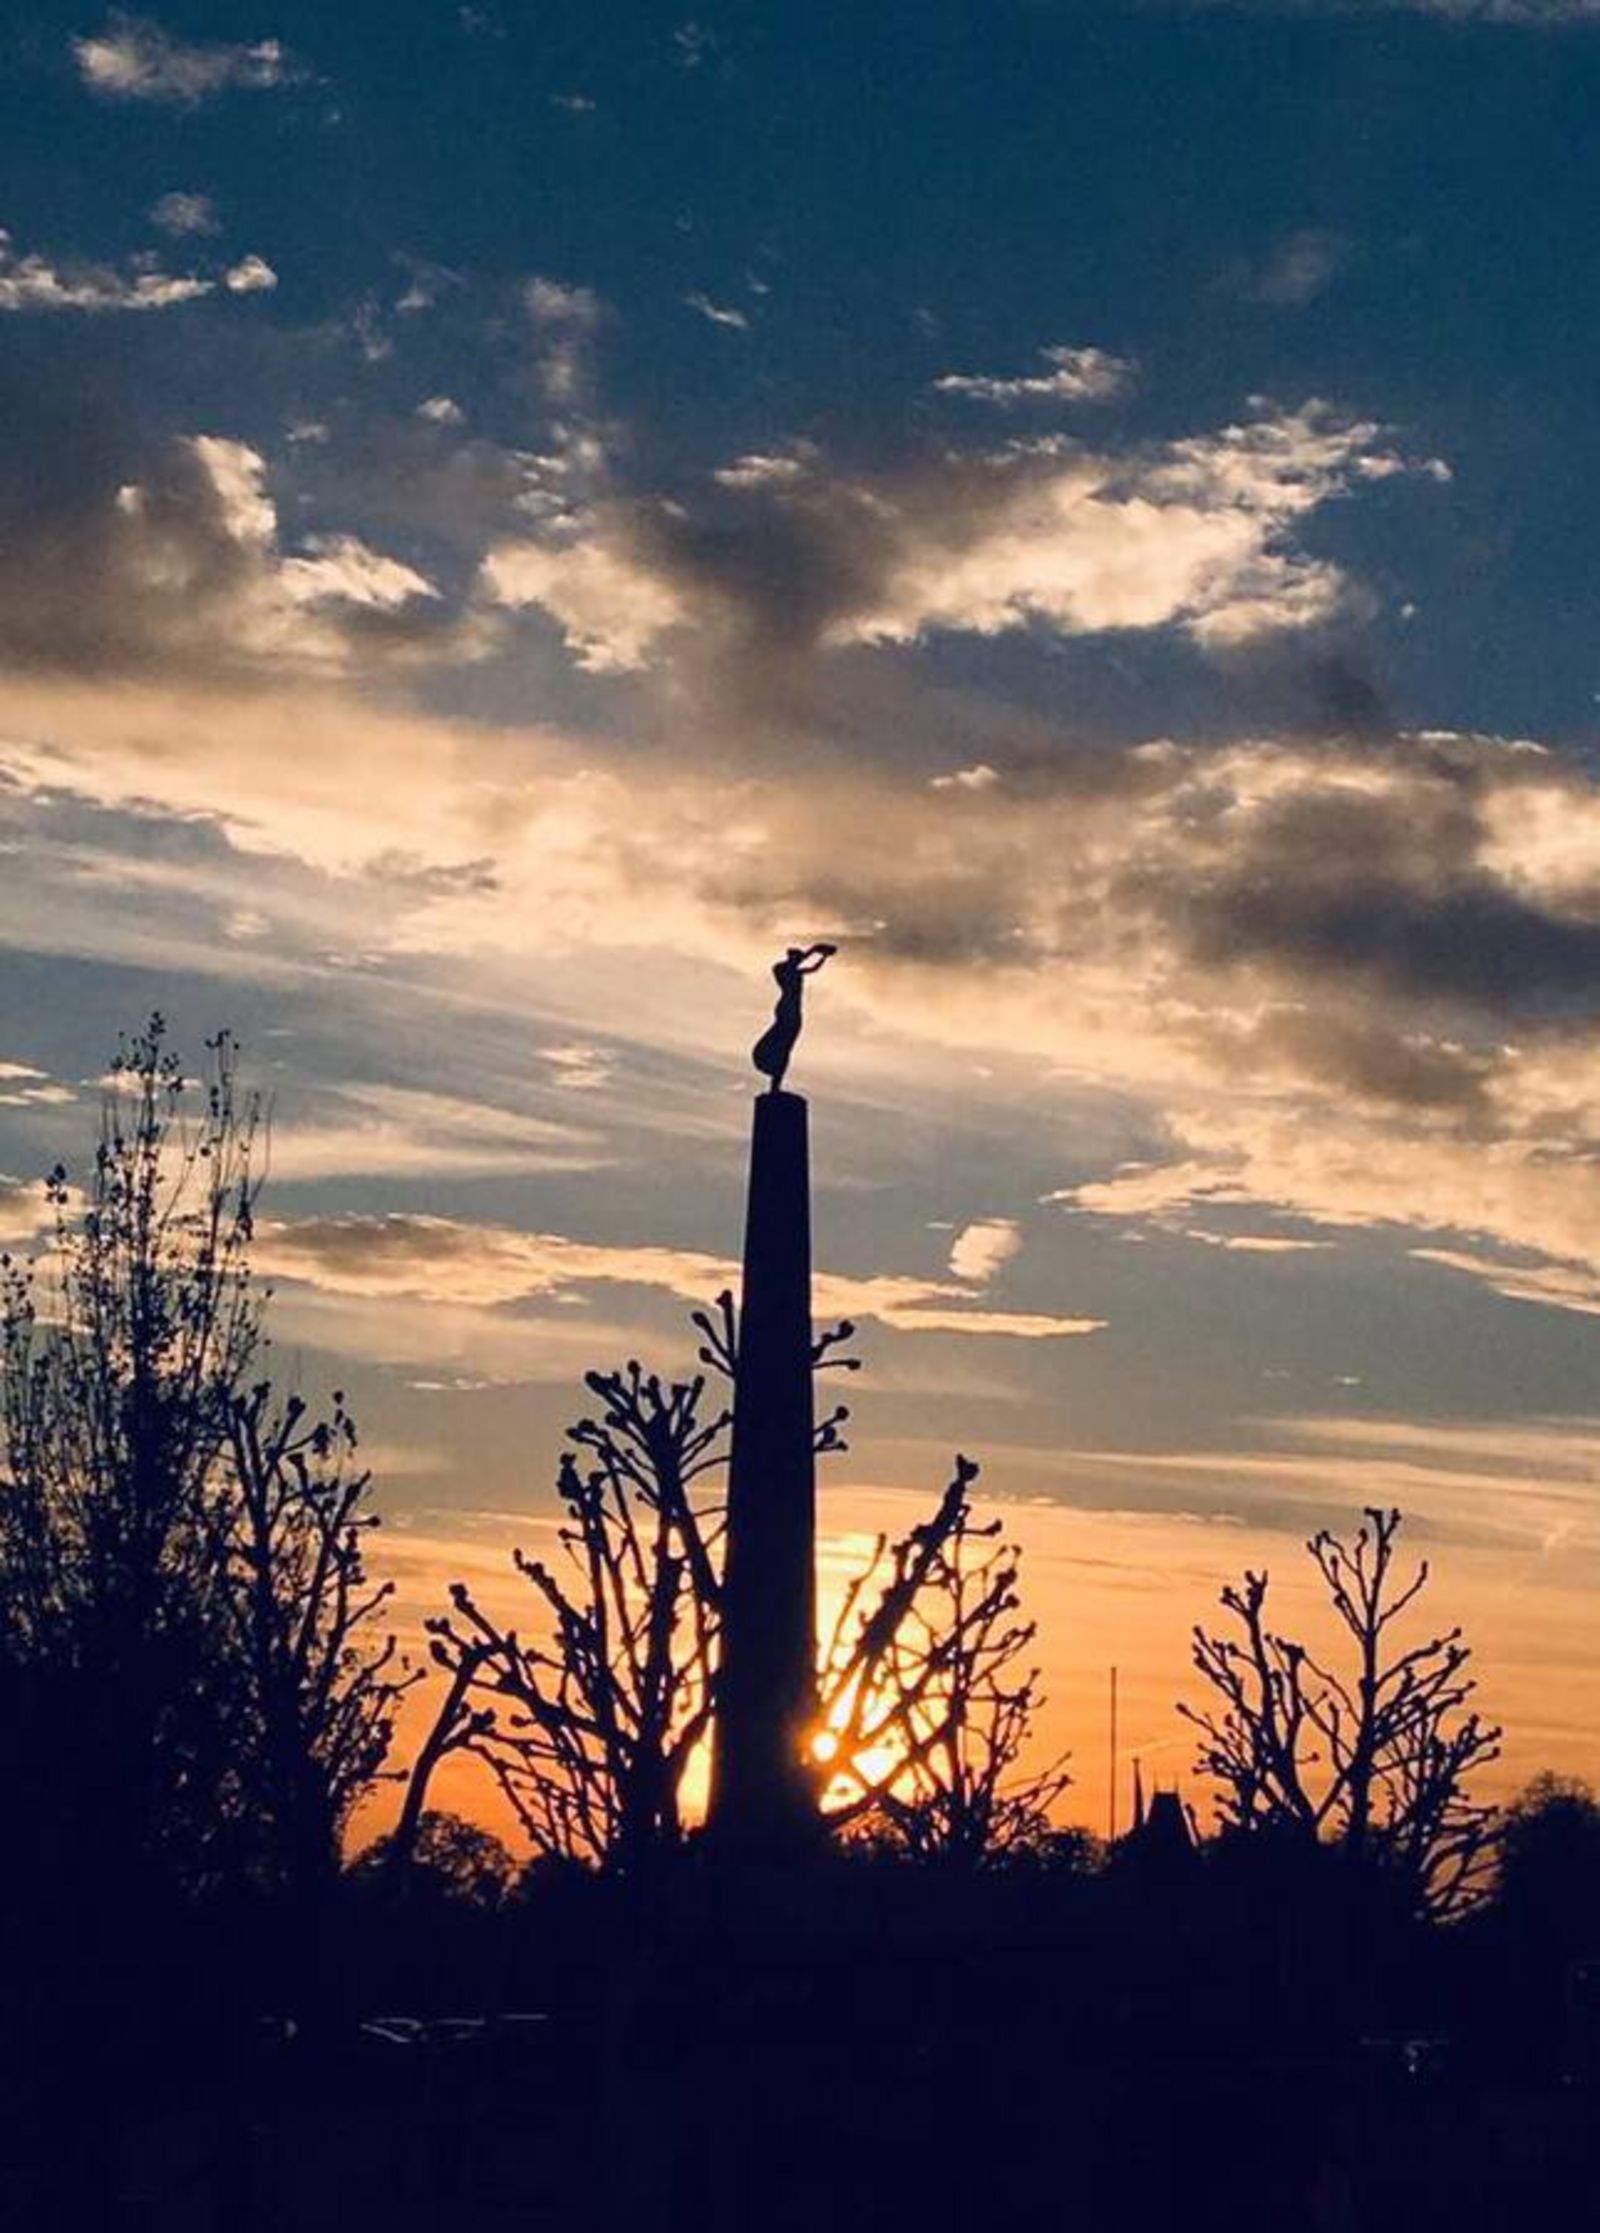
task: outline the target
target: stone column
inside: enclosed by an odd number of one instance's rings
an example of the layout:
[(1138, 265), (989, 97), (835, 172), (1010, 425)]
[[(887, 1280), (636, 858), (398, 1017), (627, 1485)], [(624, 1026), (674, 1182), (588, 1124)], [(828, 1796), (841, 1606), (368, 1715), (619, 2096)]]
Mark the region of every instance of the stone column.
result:
[(807, 1103), (800, 1096), (778, 1089), (755, 1101), (746, 1221), (729, 1498), (721, 1673), (709, 1821), (719, 1846), (754, 1858), (780, 1859), (799, 1851), (817, 1831), (816, 1784), (807, 1746), (815, 1711), (815, 1488)]

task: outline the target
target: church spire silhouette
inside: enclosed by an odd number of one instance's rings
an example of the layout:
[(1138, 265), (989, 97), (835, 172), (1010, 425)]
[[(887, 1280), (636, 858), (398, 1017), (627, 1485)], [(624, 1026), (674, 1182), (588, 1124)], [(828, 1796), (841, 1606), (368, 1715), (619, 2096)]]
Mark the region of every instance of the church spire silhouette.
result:
[(772, 1083), (754, 1102), (734, 1396), (723, 1623), (709, 1828), (722, 1847), (756, 1858), (782, 1858), (808, 1842), (817, 1825), (817, 1780), (809, 1748), (816, 1711), (815, 1492), (808, 1120), (807, 1102), (782, 1083), (801, 1026), (803, 985), (834, 949), (792, 947), (772, 971), (780, 992), (773, 1023), (752, 1052), (755, 1065)]

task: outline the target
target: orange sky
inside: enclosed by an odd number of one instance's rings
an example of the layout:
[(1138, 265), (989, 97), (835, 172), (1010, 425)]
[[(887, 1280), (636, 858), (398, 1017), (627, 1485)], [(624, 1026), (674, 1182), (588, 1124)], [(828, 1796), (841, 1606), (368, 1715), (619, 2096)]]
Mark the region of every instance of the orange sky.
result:
[[(1310, 1562), (1290, 1533), (1178, 1513), (1079, 1508), (1041, 1501), (992, 1503), (1023, 1552), (1023, 1601), (1039, 1628), (1034, 1651), (1047, 1694), (1036, 1737), (1040, 1756), (1069, 1747), (1074, 1781), (1061, 1815), (1103, 1834), (1108, 1825), (1108, 1669), (1119, 1667), (1120, 1814), (1127, 1824), (1132, 1755), (1144, 1762), (1146, 1788), (1175, 1781), (1205, 1814), (1205, 1790), (1188, 1772), (1194, 1743), (1173, 1702), (1201, 1698), (1189, 1661), (1189, 1623), (1211, 1618), (1220, 1587), (1247, 1567), (1268, 1567), (1276, 1613), (1288, 1632), (1315, 1645), (1333, 1640)], [(1592, 1731), (1600, 1719), (1600, 1672), (1591, 1649), (1593, 1547), (1550, 1539), (1548, 1492), (1530, 1493), (1527, 1511), (1480, 1522), (1477, 1540), (1434, 1541), (1440, 1498), (1448, 1494), (1458, 1515), (1472, 1476), (1470, 1461), (1505, 1458), (1488, 1439), (1463, 1451), (1445, 1437), (1428, 1465), (1409, 1452), (1400, 1481), (1393, 1457), (1338, 1454), (1320, 1460), (1320, 1489), (1331, 1500), (1388, 1499), (1409, 1488), (1410, 1549), (1431, 1557), (1432, 1579), (1396, 1637), (1409, 1643), (1459, 1622), (1474, 1650), (1483, 1712), (1505, 1724), (1504, 1756), (1484, 1773), (1485, 1795), (1503, 1797), (1545, 1767), (1585, 1777), (1595, 1771)], [(396, 1577), (398, 1618), (409, 1637), (455, 1577), (468, 1580), (488, 1610), (526, 1621), (530, 1594), (510, 1564), (510, 1545), (548, 1540), (549, 1520), (496, 1517), (453, 1539), (405, 1529), (384, 1537), (382, 1564)], [(907, 1491), (829, 1486), (821, 1495), (819, 1555), (823, 1620), (879, 1530), (901, 1532), (929, 1507)], [(445, 1764), (431, 1797), (510, 1836), (514, 1825), (485, 1771), (460, 1759)], [(408, 1707), (399, 1747), (404, 1758), (430, 1708), (432, 1683)], [(392, 1792), (366, 1810), (356, 1835), (372, 1834), (393, 1812)]]

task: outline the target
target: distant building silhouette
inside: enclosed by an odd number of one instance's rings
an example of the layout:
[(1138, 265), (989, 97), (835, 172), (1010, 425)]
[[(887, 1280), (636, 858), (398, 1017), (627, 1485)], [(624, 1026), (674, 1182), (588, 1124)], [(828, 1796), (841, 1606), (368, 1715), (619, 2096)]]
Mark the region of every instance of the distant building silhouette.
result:
[(1133, 1817), (1130, 1829), (1118, 1842), (1119, 1857), (1136, 1861), (1141, 1868), (1186, 1870), (1196, 1858), (1197, 1841), (1192, 1819), (1177, 1790), (1158, 1788), (1146, 1799), (1140, 1763), (1136, 1757), (1133, 1763)]

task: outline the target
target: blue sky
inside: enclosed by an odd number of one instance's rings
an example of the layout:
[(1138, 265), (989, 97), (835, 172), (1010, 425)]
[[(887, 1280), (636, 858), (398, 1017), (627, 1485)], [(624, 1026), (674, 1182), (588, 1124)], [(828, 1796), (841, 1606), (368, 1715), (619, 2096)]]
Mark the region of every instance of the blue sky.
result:
[[(684, 1314), (737, 1246), (748, 1045), (765, 1018), (768, 959), (792, 937), (838, 939), (796, 1075), (817, 1101), (818, 1259), (867, 1339), (856, 1435), (833, 1492), (842, 1529), (974, 1447), (1010, 1508), (1078, 1531), (1050, 1569), (1058, 1692), (1072, 1705), (1142, 1572), (1139, 1659), (1152, 1745), (1210, 1581), (1372, 1494), (1395, 1495), (1450, 1555), (1537, 1757), (1581, 1758), (1582, 1592), (1596, 1577), (1594, 1352), (1600, 1297), (1600, 814), (1594, 754), (1600, 13), (1586, 4), (1143, 6), (164, 8), (157, 17), (28, 7), (0, 33), (0, 1219), (27, 1240), (33, 1173), (87, 1141), (97, 1076), (119, 1028), (159, 1003), (185, 1045), (231, 1022), (276, 1109), (268, 1263), (285, 1368), (355, 1389), (423, 1599), (452, 1551), (545, 1497), (553, 1440), (583, 1365), (635, 1347), (681, 1358)], [(1560, 1641), (1564, 1708), (1519, 1641), (1527, 1604)]]

